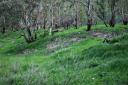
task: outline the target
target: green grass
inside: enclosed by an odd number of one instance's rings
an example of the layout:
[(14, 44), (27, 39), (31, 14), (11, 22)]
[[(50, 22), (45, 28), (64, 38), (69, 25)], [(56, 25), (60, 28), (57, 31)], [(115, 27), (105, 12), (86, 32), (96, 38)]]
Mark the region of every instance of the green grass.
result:
[[(57, 33), (52, 36), (53, 37), (49, 36), (44, 37), (42, 33), (39, 34), (38, 39), (36, 42), (29, 44), (25, 43), (23, 38), (17, 38), (17, 32), (11, 33), (6, 34), (1, 36), (0, 43), (0, 85), (128, 85), (128, 37), (127, 32), (125, 28), (127, 28), (127, 26), (118, 25), (114, 28), (107, 28), (103, 25), (99, 25), (92, 28), (94, 29), (92, 30), (106, 32), (110, 33), (115, 32), (121, 33), (119, 36), (115, 37), (108, 42), (110, 43), (103, 43), (103, 39), (94, 37), (88, 35), (88, 31), (87, 33), (85, 27), (81, 27), (78, 29), (74, 29), (72, 28), (63, 32), (61, 32)], [(46, 45), (58, 38), (64, 41), (69, 41), (73, 37), (78, 37), (83, 38), (83, 40), (79, 42), (73, 42), (69, 45), (66, 47), (63, 46), (58, 48), (59, 49), (54, 49), (54, 52), (47, 53)], [(23, 53), (26, 52), (28, 53)]]

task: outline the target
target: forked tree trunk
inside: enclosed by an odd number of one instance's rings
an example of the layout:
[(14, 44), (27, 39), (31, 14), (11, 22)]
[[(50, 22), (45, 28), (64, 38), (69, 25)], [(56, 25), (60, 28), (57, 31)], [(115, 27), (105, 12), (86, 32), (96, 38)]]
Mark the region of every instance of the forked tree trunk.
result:
[(34, 32), (33, 34), (30, 28), (27, 28), (27, 34), (24, 33), (24, 37), (26, 42), (29, 43), (30, 43), (34, 42), (37, 38), (37, 34)]

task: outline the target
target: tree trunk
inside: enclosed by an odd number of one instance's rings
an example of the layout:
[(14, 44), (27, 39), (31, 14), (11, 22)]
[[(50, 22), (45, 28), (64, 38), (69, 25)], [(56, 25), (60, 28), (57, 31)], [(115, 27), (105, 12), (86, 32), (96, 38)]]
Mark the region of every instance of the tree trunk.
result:
[(76, 14), (75, 23), (75, 28), (78, 29), (78, 16)]
[(5, 31), (5, 27), (3, 27), (2, 32), (4, 35)]
[(115, 27), (116, 22), (115, 19), (115, 13), (113, 13), (111, 18), (109, 22), (110, 27)]
[(92, 19), (88, 19), (87, 24), (87, 31), (90, 31), (92, 26)]
[(53, 13), (54, 13), (53, 4), (52, 2), (51, 4), (51, 8), (50, 6), (51, 12), (50, 10), (51, 15), (50, 13), (51, 21), (51, 26), (49, 30), (49, 34), (51, 37), (54, 26)]
[(90, 31), (92, 26), (93, 25), (87, 25), (87, 31)]
[(43, 29), (46, 29), (46, 25), (47, 21), (46, 22), (46, 17), (44, 18)]
[(76, 9), (75, 21), (75, 28), (78, 29), (78, 9), (79, 11), (78, 6), (78, 0), (74, 3), (76, 4), (76, 8), (75, 11)]
[(128, 24), (128, 18), (125, 16), (123, 19), (123, 24), (126, 25)]

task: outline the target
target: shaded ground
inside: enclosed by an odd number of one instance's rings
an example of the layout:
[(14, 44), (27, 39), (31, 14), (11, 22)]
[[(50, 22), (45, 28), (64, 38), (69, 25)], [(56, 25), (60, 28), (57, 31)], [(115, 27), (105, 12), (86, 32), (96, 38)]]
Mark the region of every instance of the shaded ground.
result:
[(53, 52), (58, 49), (67, 47), (72, 44), (75, 43), (79, 42), (83, 40), (84, 40), (84, 38), (74, 37), (75, 38), (63, 39), (57, 38), (53, 41), (47, 44), (47, 48), (48, 52)]

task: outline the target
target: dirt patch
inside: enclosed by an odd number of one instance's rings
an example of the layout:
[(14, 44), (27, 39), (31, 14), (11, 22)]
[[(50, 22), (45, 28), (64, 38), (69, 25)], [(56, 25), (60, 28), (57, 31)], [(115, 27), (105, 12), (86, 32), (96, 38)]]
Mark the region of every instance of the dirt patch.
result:
[(90, 36), (98, 38), (104, 38), (102, 39), (106, 38), (110, 38), (113, 36), (109, 33), (107, 33), (99, 31), (90, 31), (88, 34), (86, 31), (81, 33), (77, 32), (79, 33), (74, 33), (70, 35), (63, 39), (61, 38), (56, 38), (51, 40), (53, 41), (49, 41), (49, 42), (46, 47), (46, 48), (49, 54), (50, 53), (55, 52), (57, 50), (61, 48), (63, 48), (67, 47), (72, 44), (77, 42), (81, 42), (82, 40), (86, 39), (87, 36)]
[(60, 47), (60, 43), (53, 42), (53, 43), (47, 45), (47, 49), (50, 49), (48, 50), (53, 49)]
[(103, 32), (100, 32), (96, 31), (98, 32), (93, 31), (89, 33), (91, 36), (99, 38), (104, 38), (102, 39), (107, 38), (112, 38), (113, 37), (112, 34)]
[(82, 38), (77, 37), (74, 37), (65, 39), (57, 38), (52, 41), (48, 43), (46, 48), (47, 48), (48, 53), (51, 52), (49, 53), (53, 52), (58, 49), (67, 47), (72, 44), (78, 42), (82, 41), (84, 39)]
[(26, 49), (18, 53), (20, 55), (26, 55), (31, 54), (37, 50), (34, 49)]
[(60, 38), (56, 38), (54, 39), (47, 44), (47, 49), (54, 49), (60, 47), (61, 43), (62, 43), (62, 39)]

